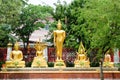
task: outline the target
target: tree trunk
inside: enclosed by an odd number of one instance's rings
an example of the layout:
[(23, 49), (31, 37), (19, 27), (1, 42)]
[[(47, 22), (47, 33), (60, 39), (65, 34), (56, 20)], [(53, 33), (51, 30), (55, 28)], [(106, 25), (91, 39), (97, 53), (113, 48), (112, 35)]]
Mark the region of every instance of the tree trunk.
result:
[(104, 80), (104, 78), (103, 67), (104, 57), (104, 53), (102, 53), (102, 58), (100, 60), (100, 79), (103, 80)]
[(27, 52), (26, 48), (27, 50), (24, 40), (23, 42), (24, 48), (24, 52), (22, 53), (26, 54)]
[(104, 76), (103, 69), (103, 63), (104, 62), (100, 61), (100, 79), (103, 80), (104, 80)]

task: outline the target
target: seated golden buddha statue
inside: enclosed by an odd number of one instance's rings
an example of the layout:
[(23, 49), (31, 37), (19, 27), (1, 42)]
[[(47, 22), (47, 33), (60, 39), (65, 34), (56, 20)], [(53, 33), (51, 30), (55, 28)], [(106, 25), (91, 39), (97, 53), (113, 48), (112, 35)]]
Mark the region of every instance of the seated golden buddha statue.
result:
[(74, 62), (76, 68), (77, 67), (90, 67), (90, 63), (89, 58), (87, 58), (84, 46), (83, 45), (81, 41), (77, 54), (77, 57)]
[(114, 67), (114, 63), (112, 62), (111, 61), (110, 50), (108, 50), (105, 54), (103, 65), (103, 67)]
[(44, 44), (40, 44), (40, 42), (36, 42), (35, 46), (36, 52), (36, 57), (34, 57), (31, 67), (48, 67), (47, 62), (44, 56), (43, 55), (43, 50), (45, 49), (46, 45)]
[(17, 41), (14, 46), (14, 50), (10, 53), (10, 61), (6, 61), (6, 67), (12, 67), (10, 68), (15, 67), (23, 67), (21, 68), (25, 67), (25, 61), (21, 61), (23, 60), (23, 55), (22, 51), (19, 50), (19, 45)]

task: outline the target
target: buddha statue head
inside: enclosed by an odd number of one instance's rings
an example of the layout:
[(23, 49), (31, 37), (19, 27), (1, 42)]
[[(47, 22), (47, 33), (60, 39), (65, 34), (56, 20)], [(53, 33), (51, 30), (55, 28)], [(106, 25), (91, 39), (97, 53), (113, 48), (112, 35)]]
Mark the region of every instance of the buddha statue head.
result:
[(59, 31), (61, 28), (61, 23), (59, 19), (58, 22), (57, 27)]
[(14, 45), (14, 49), (17, 50), (19, 49), (19, 44), (16, 40), (16, 43)]
[(38, 49), (38, 47), (40, 43), (38, 42), (36, 42), (34, 46), (37, 51)]
[(38, 45), (37, 48), (38, 51), (41, 51), (42, 49), (41, 45)]

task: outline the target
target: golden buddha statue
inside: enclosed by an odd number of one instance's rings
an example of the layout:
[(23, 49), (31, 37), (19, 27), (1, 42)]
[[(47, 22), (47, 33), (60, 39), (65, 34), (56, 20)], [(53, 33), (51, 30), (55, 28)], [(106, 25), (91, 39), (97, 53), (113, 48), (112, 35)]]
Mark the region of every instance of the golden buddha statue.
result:
[(62, 59), (62, 53), (63, 43), (66, 35), (64, 30), (61, 30), (61, 23), (59, 19), (57, 26), (57, 29), (59, 30), (56, 30), (53, 32), (54, 36), (54, 45), (56, 48), (56, 61), (54, 67), (57, 67), (57, 65), (64, 66), (65, 67), (64, 61)]
[(76, 68), (77, 67), (90, 67), (90, 63), (89, 58), (87, 58), (84, 46), (83, 45), (81, 41), (77, 54), (77, 57), (74, 62)]
[(105, 54), (103, 65), (103, 67), (109, 67), (113, 68), (114, 67), (114, 63), (112, 62), (111, 61), (110, 50), (108, 50)]
[(21, 61), (23, 60), (23, 55), (22, 51), (19, 50), (19, 45), (17, 41), (14, 46), (14, 50), (10, 53), (10, 61), (6, 61), (6, 67), (23, 67), (21, 68), (25, 67), (25, 61)]
[(43, 50), (45, 49), (46, 45), (39, 42), (36, 42), (35, 46), (36, 52), (36, 57), (34, 57), (31, 67), (48, 67), (47, 62), (44, 56), (43, 55)]

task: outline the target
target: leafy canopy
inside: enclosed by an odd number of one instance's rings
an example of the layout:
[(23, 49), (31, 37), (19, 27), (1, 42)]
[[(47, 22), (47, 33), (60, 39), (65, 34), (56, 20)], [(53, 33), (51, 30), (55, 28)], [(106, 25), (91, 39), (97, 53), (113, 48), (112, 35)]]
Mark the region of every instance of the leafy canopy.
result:
[(12, 31), (12, 28), (15, 28), (17, 25), (19, 19), (19, 15), (21, 11), (21, 10), (24, 6), (26, 4), (27, 0), (0, 0), (0, 33), (1, 31), (0, 40), (0, 47), (4, 47), (8, 45), (6, 44), (10, 41), (8, 40), (13, 38), (9, 33), (13, 32)]
[[(56, 20), (59, 18), (64, 23), (63, 28), (66, 31), (67, 35), (65, 40), (65, 44), (64, 46), (78, 50), (79, 45), (80, 41), (82, 41), (85, 47), (88, 51), (88, 54), (90, 54), (90, 56), (96, 54), (94, 55), (99, 55), (96, 57), (100, 58), (103, 57), (102, 53), (105, 54), (108, 49), (118, 47), (116, 48), (120, 48), (120, 19), (119, 21), (120, 15), (120, 4), (119, 6), (120, 0), (73, 0), (71, 4), (67, 5), (65, 5), (57, 4), (60, 6), (56, 6), (55, 14), (56, 13), (60, 13), (60, 15), (53, 15)], [(59, 9), (61, 10), (58, 10)]]
[[(46, 20), (47, 22), (47, 19), (50, 15), (51, 10), (52, 12), (52, 8), (48, 6), (34, 5), (30, 4), (28, 5), (24, 8), (23, 8), (21, 13), (20, 16), (19, 27), (15, 28), (15, 32), (18, 37), (19, 35), (19, 39), (23, 39), (21, 40), (25, 43), (23, 44), (27, 43), (28, 46), (28, 44), (30, 35), (31, 35), (33, 31), (39, 29), (39, 27), (44, 27), (44, 25), (45, 25), (43, 21), (45, 21)], [(24, 46), (25, 48), (25, 45)]]

